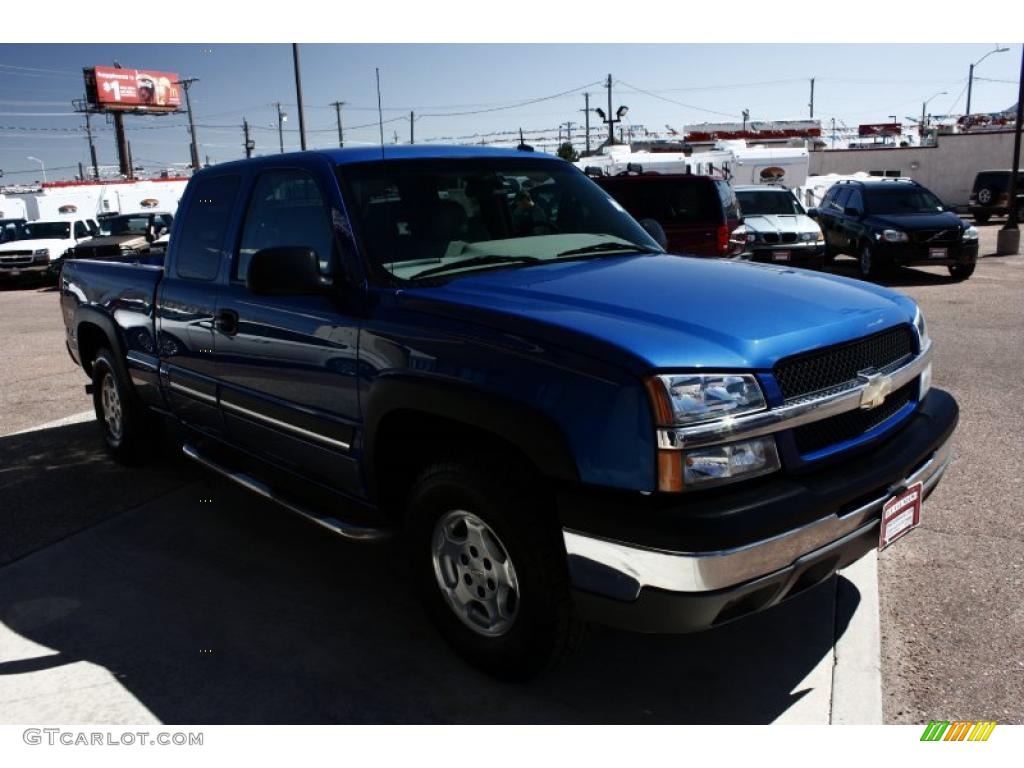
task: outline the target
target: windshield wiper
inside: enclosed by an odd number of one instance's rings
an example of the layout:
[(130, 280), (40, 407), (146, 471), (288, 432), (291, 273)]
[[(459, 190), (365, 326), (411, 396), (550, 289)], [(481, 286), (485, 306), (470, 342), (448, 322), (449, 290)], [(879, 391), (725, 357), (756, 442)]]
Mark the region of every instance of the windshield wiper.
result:
[(483, 255), (438, 266), (415, 274), (410, 279), (418, 279), (456, 269), (461, 269), (466, 267), (483, 266), (491, 264), (510, 263), (532, 263), (542, 261), (538, 257), (526, 255)]
[(630, 243), (629, 244), (613, 242), (602, 242), (579, 248), (573, 249), (558, 253), (557, 256), (560, 257), (610, 251), (633, 251), (642, 253), (661, 254), (665, 252), (661, 250)]

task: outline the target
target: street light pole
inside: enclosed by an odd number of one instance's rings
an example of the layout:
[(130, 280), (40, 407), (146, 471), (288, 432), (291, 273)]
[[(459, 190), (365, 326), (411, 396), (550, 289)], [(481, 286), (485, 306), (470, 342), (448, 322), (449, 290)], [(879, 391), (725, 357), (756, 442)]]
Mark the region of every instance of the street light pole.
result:
[(43, 178), (43, 183), (46, 183), (47, 181), (44, 162), (40, 159), (32, 156), (27, 156), (26, 160), (27, 159), (37, 162), (41, 165), (42, 174)]
[(997, 253), (1001, 255), (1016, 254), (1020, 252), (1020, 234), (1018, 226), (1019, 216), (1019, 203), (1018, 194), (1020, 190), (1019, 182), (1021, 141), (1024, 128), (1024, 46), (1022, 46), (1021, 68), (1018, 87), (1018, 98), (1016, 108), (1016, 122), (1012, 166), (1009, 189), (1009, 208), (1007, 222), (997, 235)]
[(299, 54), (298, 44), (293, 43), (293, 52), (294, 72), (296, 85), (297, 107), (299, 120), (300, 142), (301, 149), (305, 151), (307, 147), (306, 139), (301, 80)]
[(200, 168), (198, 148), (195, 127), (190, 99), (190, 86), (199, 80), (196, 78), (188, 78), (175, 83), (181, 85), (185, 95), (189, 122), (191, 141), (191, 160), (193, 170), (199, 170)]
[(970, 65), (969, 72), (966, 107), (965, 114), (970, 116), (971, 112), (972, 91), (974, 71), (975, 67), (983, 62), (985, 58), (995, 53), (1007, 52), (1010, 48), (999, 48), (998, 46), (993, 50), (988, 52), (976, 62)]
[(926, 116), (926, 112), (927, 104), (936, 97), (940, 95), (945, 95), (948, 93), (944, 91), (945, 92), (939, 92), (930, 97), (922, 103), (922, 115), (920, 125), (920, 135), (923, 137), (924, 130), (925, 126)]
[(280, 101), (275, 104), (278, 116), (279, 138), (280, 153), (284, 153), (283, 130), (283, 124), (287, 119), (287, 114), (282, 112)]

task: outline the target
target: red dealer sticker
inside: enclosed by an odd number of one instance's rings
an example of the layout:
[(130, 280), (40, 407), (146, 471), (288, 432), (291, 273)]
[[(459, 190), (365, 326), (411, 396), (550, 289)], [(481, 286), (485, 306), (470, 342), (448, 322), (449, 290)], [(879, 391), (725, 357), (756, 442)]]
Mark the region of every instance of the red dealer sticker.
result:
[(879, 544), (879, 550), (883, 549), (894, 541), (907, 533), (919, 524), (920, 520), (922, 504), (922, 483), (918, 482), (890, 499), (883, 505)]

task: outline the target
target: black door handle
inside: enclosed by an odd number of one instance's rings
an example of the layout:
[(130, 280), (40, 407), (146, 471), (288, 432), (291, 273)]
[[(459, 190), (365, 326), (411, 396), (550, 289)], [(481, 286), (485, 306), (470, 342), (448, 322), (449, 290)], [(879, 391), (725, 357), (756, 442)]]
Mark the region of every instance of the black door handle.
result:
[(215, 326), (216, 330), (226, 335), (231, 336), (237, 334), (239, 325), (239, 316), (236, 311), (229, 309), (222, 309), (217, 311), (215, 321)]

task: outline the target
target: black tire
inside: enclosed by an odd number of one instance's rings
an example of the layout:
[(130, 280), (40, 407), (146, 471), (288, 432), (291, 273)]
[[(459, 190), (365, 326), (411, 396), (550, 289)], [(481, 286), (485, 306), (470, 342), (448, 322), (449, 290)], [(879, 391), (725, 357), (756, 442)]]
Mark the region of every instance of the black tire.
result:
[(990, 213), (983, 213), (977, 212), (972, 215), (977, 224), (981, 224), (982, 225), (987, 224), (990, 218)]
[(973, 262), (970, 264), (957, 264), (948, 266), (948, 269), (951, 276), (955, 281), (964, 281), (971, 277), (975, 270), (976, 266)]
[[(421, 473), (410, 492), (407, 524), (414, 565), (414, 574), (425, 608), (442, 635), (459, 655), (490, 675), (503, 680), (519, 681), (531, 678), (554, 666), (567, 652), (579, 646), (584, 626), (576, 615), (570, 594), (565, 552), (551, 500), (526, 486), (534, 484), (512, 470), (501, 469), (509, 463), (504, 457), (488, 461), (482, 458), (439, 460)], [(454, 592), (462, 587), (463, 580), (483, 598), (501, 600), (501, 584), (492, 584), (490, 576), (498, 573), (497, 566), (510, 561), (517, 588), (505, 590), (504, 610), (513, 616), (499, 634), (486, 636), (487, 626), (471, 627), (471, 620), (456, 612), (441, 585), (447, 573)], [(458, 564), (454, 558), (435, 557), (435, 546), (440, 546), (443, 521), (467, 513), (488, 528), (485, 538), (492, 554), (499, 552), (498, 563), (493, 563), (471, 545), (473, 539), (468, 536)], [(480, 617), (483, 610), (469, 610), (469, 614)], [(457, 533), (459, 522), (454, 522), (451, 530)]]
[[(118, 367), (113, 353), (108, 348), (101, 348), (97, 353), (92, 365), (94, 407), (98, 425), (106, 449), (115, 460), (129, 466), (141, 463), (149, 456), (151, 446), (147, 440), (147, 432), (151, 432), (152, 420), (137, 400), (133, 391)], [(104, 394), (108, 386), (112, 388), (105, 398)]]
[(879, 278), (883, 272), (882, 265), (868, 242), (861, 244), (858, 256), (858, 269), (863, 280), (873, 280)]

